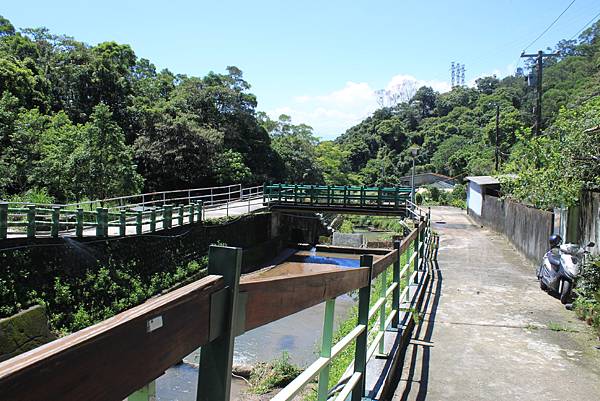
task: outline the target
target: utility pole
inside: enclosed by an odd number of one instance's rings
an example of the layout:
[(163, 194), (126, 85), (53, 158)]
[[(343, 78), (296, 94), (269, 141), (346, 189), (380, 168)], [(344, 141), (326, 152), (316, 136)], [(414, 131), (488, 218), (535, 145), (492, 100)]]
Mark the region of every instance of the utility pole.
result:
[(495, 141), (495, 171), (498, 172), (499, 164), (499, 127), (500, 111), (500, 107), (497, 103), (496, 106), (496, 120)]
[(526, 54), (522, 51), (520, 58), (536, 58), (537, 72), (537, 80), (536, 84), (537, 88), (537, 97), (536, 106), (535, 110), (536, 118), (534, 126), (534, 135), (541, 135), (542, 107), (542, 81), (543, 59), (545, 57), (556, 57), (560, 55), (559, 53), (544, 53), (540, 50), (537, 54)]

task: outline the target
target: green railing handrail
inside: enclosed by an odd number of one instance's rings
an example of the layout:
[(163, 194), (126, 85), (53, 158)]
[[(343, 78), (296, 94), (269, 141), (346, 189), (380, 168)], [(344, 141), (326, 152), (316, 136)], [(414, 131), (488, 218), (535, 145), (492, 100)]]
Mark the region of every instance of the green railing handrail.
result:
[(83, 237), (85, 228), (96, 228), (95, 235), (101, 237), (108, 237), (108, 227), (119, 227), (118, 235), (123, 236), (127, 234), (127, 227), (135, 227), (135, 235), (142, 234), (144, 226), (149, 226), (149, 232), (155, 232), (157, 228), (156, 223), (162, 223), (164, 229), (172, 227), (175, 219), (178, 226), (203, 221), (204, 206), (202, 200), (186, 205), (165, 205), (152, 210), (129, 212), (122, 210), (118, 213), (110, 211), (106, 208), (98, 208), (93, 212), (84, 210), (80, 208), (76, 210), (64, 209), (59, 206), (51, 208), (39, 208), (32, 204), (25, 208), (11, 208), (7, 202), (0, 203), (0, 239), (6, 239), (8, 235), (8, 227), (25, 227), (27, 238), (34, 238), (41, 232), (48, 232), (51, 237), (56, 238), (61, 232), (75, 230), (75, 237)]
[[(380, 285), (379, 297), (369, 309), (371, 282), (359, 291), (358, 318), (357, 326), (334, 345), (332, 341), (333, 335), (333, 320), (335, 299), (331, 299), (326, 302), (324, 321), (321, 353), (320, 357), (307, 368), (295, 379), (271, 400), (276, 401), (288, 401), (293, 399), (315, 376), (319, 375), (317, 395), (317, 401), (326, 401), (329, 396), (329, 368), (333, 359), (355, 340), (356, 346), (353, 373), (344, 386), (338, 389), (340, 392), (334, 400), (345, 401), (352, 392), (352, 400), (361, 400), (364, 395), (366, 365), (378, 349), (380, 357), (385, 357), (384, 336), (387, 328), (391, 326), (398, 328), (400, 308), (400, 301), (406, 297), (409, 302), (409, 284), (411, 277), (410, 271), (411, 265), (416, 274), (419, 266), (419, 256), (423, 257), (424, 245), (430, 234), (429, 218), (422, 229), (417, 229), (414, 243), (404, 252), (400, 253), (400, 241), (395, 241), (396, 258), (393, 262), (393, 276), (391, 285), (387, 286), (387, 272), (389, 265), (385, 266), (379, 275)], [(362, 255), (360, 266), (367, 267), (373, 272), (373, 260), (371, 255)], [(411, 253), (406, 264), (401, 268), (400, 263), (403, 253)], [(369, 322), (378, 314), (378, 324), (369, 331)], [(391, 295), (391, 313), (386, 317), (386, 307)], [(400, 293), (402, 280), (404, 280), (404, 290)], [(374, 336), (369, 345), (368, 336)]]

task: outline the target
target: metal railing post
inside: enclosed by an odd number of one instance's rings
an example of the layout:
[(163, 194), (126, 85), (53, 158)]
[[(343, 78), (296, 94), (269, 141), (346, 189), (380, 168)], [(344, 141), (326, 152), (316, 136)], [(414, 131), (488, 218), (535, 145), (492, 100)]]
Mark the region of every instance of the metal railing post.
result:
[(180, 205), (178, 209), (178, 225), (181, 226), (184, 224), (184, 206), (182, 205)]
[(171, 228), (172, 222), (172, 205), (166, 205), (164, 206), (163, 215), (163, 229), (167, 229)]
[(155, 232), (156, 230), (156, 220), (157, 214), (155, 209), (153, 209), (150, 214), (150, 230), (151, 232)]
[(81, 238), (83, 235), (84, 213), (84, 212), (83, 208), (79, 207), (78, 207), (76, 211), (76, 237)]
[(8, 230), (8, 203), (4, 202), (0, 202), (0, 239), (5, 239), (7, 238)]
[(358, 316), (358, 320), (357, 325), (364, 325), (365, 329), (356, 339), (355, 348), (354, 372), (362, 374), (359, 380), (353, 391), (351, 401), (361, 401), (365, 392), (365, 379), (367, 358), (368, 340), (368, 330), (370, 298), (373, 260), (373, 255), (361, 255), (360, 262), (360, 267), (366, 267), (370, 270), (367, 285), (359, 289)]
[(156, 385), (155, 381), (152, 381), (134, 393), (127, 397), (127, 401), (156, 401)]
[(198, 380), (197, 401), (226, 401), (230, 400), (231, 374), (235, 333), (235, 325), (238, 319), (238, 313), (239, 283), (241, 271), (242, 249), (238, 248), (217, 246), (211, 246), (209, 250), (208, 275), (222, 275), (225, 283), (226, 300), (218, 305), (211, 305), (211, 325), (221, 323), (222, 330), (217, 338), (211, 338), (209, 343), (201, 349)]
[(415, 241), (414, 239), (413, 251), (417, 253), (416, 254), (414, 259), (413, 270), (415, 271), (419, 270), (419, 264), (420, 252), (419, 248), (420, 244), (420, 232), (419, 230), (420, 224), (415, 228), (417, 229)]
[(119, 216), (119, 235), (121, 236), (125, 236), (126, 234), (126, 218), (127, 220), (126, 214), (126, 210), (121, 210)]
[(28, 205), (27, 208), (28, 208), (27, 215), (27, 237), (30, 238), (34, 238), (36, 233), (36, 221), (35, 223), (36, 216), (36, 206), (34, 205)]
[(401, 242), (397, 240), (394, 243), (394, 248), (397, 253), (397, 258), (394, 262), (393, 267), (393, 282), (396, 283), (396, 287), (393, 291), (392, 296), (392, 310), (397, 312), (392, 319), (392, 323), (391, 324), (393, 328), (398, 328), (399, 323), (400, 303), (400, 299), (401, 287), (400, 289), (401, 279), (400, 275), (401, 269), (401, 255), (400, 251), (401, 247)]
[(58, 237), (59, 229), (59, 223), (61, 206), (53, 206), (52, 209), (52, 218), (51, 235), (54, 239)]
[(136, 214), (136, 234), (139, 235), (142, 233), (142, 228), (143, 218), (142, 211), (138, 210)]
[[(320, 352), (321, 357), (329, 358), (331, 357), (331, 353), (333, 338), (334, 310), (335, 310), (335, 297), (326, 301), (324, 318), (323, 329), (321, 353)], [(331, 362), (319, 373), (318, 386), (318, 401), (327, 401), (329, 378)]]
[[(385, 301), (387, 286), (387, 268), (384, 268), (380, 275), (380, 290), (379, 297), (384, 299), (384, 301), (381, 305), (379, 311), (379, 332), (384, 332), (386, 329), (385, 323), (386, 319), (386, 301)], [(378, 356), (381, 357), (386, 357), (385, 352), (384, 346), (385, 334), (381, 339), (379, 343)]]
[(108, 220), (109, 222), (108, 208), (103, 208), (102, 211), (103, 216), (102, 221), (103, 222), (102, 227), (102, 236), (104, 237), (108, 237)]
[(101, 237), (103, 232), (102, 227), (102, 217), (103, 219), (102, 213), (102, 209), (101, 207), (97, 207), (96, 210), (96, 235), (97, 237)]

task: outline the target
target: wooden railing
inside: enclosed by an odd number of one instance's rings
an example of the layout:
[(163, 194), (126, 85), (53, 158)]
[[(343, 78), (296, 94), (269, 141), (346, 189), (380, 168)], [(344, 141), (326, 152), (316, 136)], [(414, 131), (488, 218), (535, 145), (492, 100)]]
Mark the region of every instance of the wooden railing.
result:
[(325, 210), (388, 210), (392, 211), (405, 209), (410, 196), (411, 189), (407, 187), (385, 187), (339, 186), (303, 185), (277, 184), (265, 184), (263, 192), (263, 203), (268, 206), (302, 208), (319, 208)]
[[(24, 236), (31, 238), (42, 236), (56, 237), (70, 235), (78, 237), (89, 236), (107, 237), (133, 234), (137, 235), (192, 223), (203, 220), (204, 212), (222, 210), (229, 216), (231, 203), (245, 202), (249, 213), (251, 202), (262, 197), (262, 186), (243, 188), (239, 185), (219, 187), (159, 192), (74, 204), (55, 204), (49, 205), (12, 202), (0, 202), (0, 240), (8, 238), (9, 234), (13, 236)], [(85, 209), (93, 204), (99, 206), (93, 211)], [(124, 203), (136, 201), (136, 203)]]
[[(319, 400), (326, 398), (330, 362), (344, 349), (355, 342), (354, 371), (336, 399), (343, 400), (351, 393), (355, 401), (364, 395), (366, 364), (376, 351), (382, 352), (383, 333), (390, 328), (397, 327), (401, 301), (408, 294), (407, 285), (413, 271), (419, 268), (430, 233), (429, 220), (425, 218), (410, 234), (391, 251), (362, 249), (353, 252), (363, 252), (359, 269), (324, 266), (323, 270), (305, 274), (265, 277), (249, 275), (240, 278), (242, 249), (212, 245), (209, 251), (208, 276), (165, 295), (160, 296), (100, 323), (0, 363), (0, 394), (2, 399), (14, 401), (120, 401), (135, 392), (137, 400), (146, 393), (138, 391), (197, 348), (201, 347), (197, 400), (226, 401), (229, 397), (234, 338), (242, 333), (323, 302), (326, 306), (322, 356), (276, 396), (275, 400), (289, 400), (303, 388), (314, 376), (319, 375)], [(334, 299), (355, 289), (359, 290), (357, 327), (336, 344), (332, 344)], [(378, 300), (370, 306), (371, 283), (377, 278), (382, 282)], [(388, 286), (386, 276), (392, 265), (392, 284)], [(369, 330), (369, 323), (376, 314), (378, 323)], [(391, 297), (391, 312), (386, 316), (386, 305)], [(402, 254), (407, 254), (404, 266), (400, 263)], [(369, 345), (369, 333), (375, 336)]]

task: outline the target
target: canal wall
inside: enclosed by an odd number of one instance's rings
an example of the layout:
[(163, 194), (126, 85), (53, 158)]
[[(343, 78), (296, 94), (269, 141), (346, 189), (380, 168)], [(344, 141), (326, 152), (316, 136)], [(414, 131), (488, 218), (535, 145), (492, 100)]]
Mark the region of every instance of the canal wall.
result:
[(259, 213), (239, 217), (228, 221), (212, 220), (161, 231), (160, 233), (102, 239), (94, 238), (65, 238), (13, 239), (0, 242), (0, 318), (11, 316), (39, 302), (47, 307), (51, 329), (67, 332), (77, 330), (138, 304), (150, 297), (180, 284), (200, 278), (205, 274), (208, 248), (212, 244), (224, 244), (243, 248), (243, 271), (250, 271), (263, 261), (272, 257), (291, 242), (315, 242), (326, 229), (314, 214), (298, 215)]

